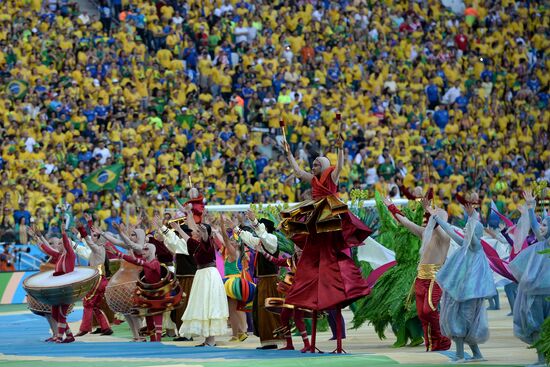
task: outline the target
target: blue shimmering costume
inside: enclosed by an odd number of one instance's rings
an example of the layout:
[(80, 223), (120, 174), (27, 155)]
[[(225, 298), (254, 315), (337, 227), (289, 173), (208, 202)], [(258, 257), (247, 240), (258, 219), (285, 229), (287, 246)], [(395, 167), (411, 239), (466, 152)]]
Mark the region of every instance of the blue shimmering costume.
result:
[(496, 295), (496, 289), (494, 285), (492, 272), (480, 241), (483, 232), (483, 228), (476, 215), (469, 218), (466, 226), (464, 239), (459, 236), (450, 225), (436, 216), (434, 218), (441, 227), (461, 248), (450, 256), (436, 276), (437, 281), (444, 292), (441, 302), (440, 324), (442, 333), (453, 340), (460, 339), (471, 346), (486, 342), (489, 337), (487, 314), (484, 304), (484, 299)]
[[(538, 340), (541, 326), (545, 319), (550, 316), (550, 301), (547, 300), (550, 296), (550, 259), (547, 254), (540, 254), (541, 251), (550, 249), (550, 231), (547, 231), (544, 237), (540, 231), (540, 226), (536, 219), (534, 209), (530, 208), (529, 212), (531, 227), (536, 237), (539, 242), (536, 243), (523, 250), (509, 265), (512, 272), (518, 281), (518, 292), (514, 306), (514, 334), (521, 340), (528, 344), (532, 344)], [(547, 216), (543, 221), (550, 226), (550, 217)]]

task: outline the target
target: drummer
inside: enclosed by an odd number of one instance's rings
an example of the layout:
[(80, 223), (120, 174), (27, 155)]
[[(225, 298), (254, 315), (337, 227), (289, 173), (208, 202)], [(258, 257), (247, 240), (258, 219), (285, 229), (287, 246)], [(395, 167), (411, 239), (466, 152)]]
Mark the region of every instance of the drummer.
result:
[[(76, 257), (68, 237), (63, 227), (62, 230), (62, 245), (55, 250), (46, 239), (42, 236), (42, 240), (39, 246), (41, 250), (49, 255), (54, 259), (56, 266), (53, 275), (55, 277), (70, 273), (74, 270)], [(57, 322), (57, 335), (51, 341), (58, 343), (70, 343), (76, 341), (69, 327), (66, 319), (70, 305), (64, 304), (52, 305), (52, 318)], [(62, 339), (64, 335), (66, 339)]]
[[(138, 258), (128, 255), (126, 255), (117, 250), (113, 245), (109, 244), (105, 246), (106, 250), (118, 257), (133, 264), (143, 267), (144, 279), (148, 284), (153, 284), (158, 283), (161, 279), (161, 266), (159, 261), (157, 260), (155, 251), (156, 249), (154, 245), (148, 243), (143, 246), (141, 253), (142, 258)], [(160, 342), (162, 335), (162, 326), (163, 314), (161, 311), (160, 313), (148, 316), (146, 316), (147, 328), (149, 330), (154, 330), (154, 333), (150, 337), (151, 342)]]
[[(28, 227), (28, 234), (32, 239), (32, 243), (39, 245), (41, 242), (44, 243), (49, 242), (50, 246), (56, 250), (60, 250), (62, 246), (59, 238), (55, 237), (51, 237), (48, 242), (41, 234), (39, 238), (39, 235), (30, 227)], [(52, 333), (51, 337), (45, 340), (47, 342), (51, 342), (55, 340), (57, 333), (57, 323), (52, 317), (51, 310), (51, 306), (47, 306), (48, 310), (47, 312), (36, 313), (46, 318), (49, 324)], [(55, 262), (53, 257), (50, 257), (43, 267), (50, 266), (55, 267)], [(45, 271), (42, 267), (41, 265), (41, 271)], [(44, 254), (48, 255), (45, 251)], [(39, 247), (41, 251), (43, 250)]]
[[(130, 235), (126, 234), (122, 226), (114, 223), (113, 226), (119, 233), (120, 239), (116, 236), (110, 233), (100, 230), (94, 226), (91, 227), (92, 233), (97, 233), (113, 245), (120, 246), (130, 251), (136, 257), (140, 257), (145, 246), (145, 233), (144, 229), (136, 228), (130, 231)], [(140, 317), (135, 316), (129, 313), (123, 312), (125, 318), (129, 325), (134, 337), (133, 341), (145, 341), (145, 339), (140, 336), (140, 329), (142, 321)], [(124, 289), (123, 298), (131, 302), (135, 288), (133, 289)], [(112, 278), (106, 290), (108, 292), (109, 288), (119, 272), (123, 271), (122, 267)], [(136, 283), (139, 273), (135, 273), (132, 280)], [(126, 307), (128, 312), (132, 307)]]

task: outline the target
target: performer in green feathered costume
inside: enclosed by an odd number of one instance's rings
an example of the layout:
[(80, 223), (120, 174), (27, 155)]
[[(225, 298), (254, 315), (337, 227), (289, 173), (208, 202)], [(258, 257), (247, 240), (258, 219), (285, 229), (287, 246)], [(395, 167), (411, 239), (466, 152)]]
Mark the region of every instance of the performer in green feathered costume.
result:
[[(393, 347), (404, 347), (410, 339), (410, 345), (415, 346), (423, 343), (423, 333), (421, 324), (418, 318), (414, 298), (413, 286), (417, 273), (421, 241), (404, 227), (398, 225), (383, 202), (380, 194), (376, 191), (375, 196), (376, 204), (380, 219), (380, 226), (379, 235), (376, 239), (379, 243), (395, 252), (397, 264), (385, 272), (379, 279), (369, 295), (355, 303), (356, 308), (353, 321), (354, 328), (358, 328), (367, 321), (373, 325), (380, 339), (384, 339), (386, 326), (391, 325), (397, 339)], [(403, 210), (405, 216), (415, 223), (421, 225), (423, 221), (424, 211), (419, 202), (411, 201)]]

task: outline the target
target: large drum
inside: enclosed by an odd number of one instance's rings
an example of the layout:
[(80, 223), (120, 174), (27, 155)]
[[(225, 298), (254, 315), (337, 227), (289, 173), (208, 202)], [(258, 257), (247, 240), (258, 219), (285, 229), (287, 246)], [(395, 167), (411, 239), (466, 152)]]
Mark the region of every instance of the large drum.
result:
[(111, 275), (111, 276), (115, 274), (120, 269), (121, 263), (122, 260), (118, 259), (109, 259), (109, 271)]
[[(46, 316), (47, 314), (51, 314), (51, 308), (52, 306), (41, 302), (37, 300), (33, 297), (29, 295), (27, 295), (27, 306), (30, 311), (35, 314), (41, 316)], [(73, 304), (71, 304), (68, 309), (67, 314), (71, 313), (73, 310)]]
[(93, 288), (101, 276), (97, 268), (80, 266), (75, 268), (73, 272), (57, 276), (53, 276), (54, 270), (37, 273), (24, 280), (23, 287), (30, 296), (40, 302), (49, 305), (71, 304), (81, 299)]
[(133, 299), (136, 288), (136, 283), (139, 277), (142, 267), (130, 263), (125, 261), (122, 261), (119, 269), (111, 278), (105, 292), (105, 297), (110, 309), (125, 315), (131, 314), (134, 307)]

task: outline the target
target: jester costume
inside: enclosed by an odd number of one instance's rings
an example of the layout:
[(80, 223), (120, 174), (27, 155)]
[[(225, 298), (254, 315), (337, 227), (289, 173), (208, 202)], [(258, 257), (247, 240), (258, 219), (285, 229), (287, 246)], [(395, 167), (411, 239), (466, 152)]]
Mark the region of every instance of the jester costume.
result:
[[(419, 250), (422, 242), (407, 229), (398, 225), (381, 199), (380, 195), (376, 193), (375, 198), (380, 220), (380, 234), (376, 239), (384, 246), (395, 251), (397, 264), (388, 270), (378, 279), (369, 296), (356, 302), (356, 309), (353, 321), (355, 329), (367, 321), (373, 324), (380, 339), (385, 339), (384, 330), (390, 324), (397, 338), (394, 347), (404, 347), (410, 338), (412, 345), (421, 345), (423, 332), (418, 316), (413, 294), (413, 288), (417, 274), (417, 267), (419, 260)], [(423, 221), (424, 209), (416, 202), (410, 202), (409, 206), (403, 209), (404, 216), (416, 224), (421, 225)]]

